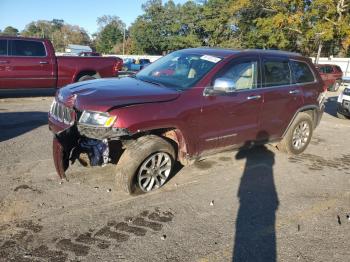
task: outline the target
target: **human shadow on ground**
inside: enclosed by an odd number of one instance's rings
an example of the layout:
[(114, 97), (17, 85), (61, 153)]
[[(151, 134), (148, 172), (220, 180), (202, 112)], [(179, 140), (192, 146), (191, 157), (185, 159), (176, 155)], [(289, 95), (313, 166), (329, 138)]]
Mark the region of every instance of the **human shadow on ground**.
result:
[(332, 96), (334, 97), (328, 97), (326, 101), (325, 102), (325, 113), (326, 113), (332, 116), (336, 117), (337, 115), (337, 99), (338, 97), (336, 96)]
[(275, 154), (265, 146), (259, 146), (251, 148), (245, 146), (240, 149), (236, 155), (236, 159), (246, 159), (245, 167), (242, 175), (238, 192), (238, 196), (240, 203), (236, 221), (236, 227), (233, 254), (232, 261), (236, 262), (263, 261), (273, 262), (276, 261), (276, 212), (278, 208), (279, 202), (274, 181), (273, 172), (273, 168), (275, 161)]

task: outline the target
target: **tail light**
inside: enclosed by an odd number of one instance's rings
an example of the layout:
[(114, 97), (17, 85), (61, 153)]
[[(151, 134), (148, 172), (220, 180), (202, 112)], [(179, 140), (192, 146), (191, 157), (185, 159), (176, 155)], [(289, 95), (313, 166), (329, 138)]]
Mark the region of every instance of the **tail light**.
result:
[(116, 72), (117, 74), (119, 70), (118, 69), (118, 62), (115, 62), (114, 67), (113, 65), (113, 69), (114, 75)]
[(321, 82), (322, 84), (322, 92), (325, 93), (328, 91), (328, 87), (324, 81), (323, 82), (323, 78)]
[(323, 91), (325, 94), (328, 90), (328, 88), (326, 84), (324, 84), (323, 87)]
[(121, 59), (117, 59), (113, 67), (113, 71), (114, 73), (118, 73), (119, 70), (121, 70), (123, 65), (123, 61)]

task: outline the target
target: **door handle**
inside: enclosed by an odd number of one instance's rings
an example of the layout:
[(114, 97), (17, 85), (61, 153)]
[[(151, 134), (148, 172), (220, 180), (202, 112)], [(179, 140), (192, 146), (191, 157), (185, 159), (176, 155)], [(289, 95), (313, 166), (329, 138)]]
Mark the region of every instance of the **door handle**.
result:
[(1, 59), (0, 64), (8, 64), (10, 62), (6, 60), (2, 60)]
[(250, 100), (257, 100), (261, 98), (261, 96), (259, 95), (251, 95), (253, 96), (248, 96), (247, 99)]
[(289, 91), (289, 94), (297, 94), (301, 91), (297, 90), (293, 90)]
[(48, 64), (48, 62), (46, 61), (40, 61), (39, 64)]

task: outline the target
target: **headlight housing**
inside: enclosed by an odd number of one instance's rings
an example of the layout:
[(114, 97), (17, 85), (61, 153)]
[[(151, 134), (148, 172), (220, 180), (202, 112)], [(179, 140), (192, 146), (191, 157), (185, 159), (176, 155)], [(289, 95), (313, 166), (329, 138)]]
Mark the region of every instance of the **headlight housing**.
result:
[(99, 112), (87, 111), (83, 111), (83, 112), (79, 120), (79, 123), (93, 126), (100, 127), (110, 127), (114, 124), (116, 120), (116, 116), (111, 116), (107, 113)]
[(344, 95), (350, 96), (350, 88), (345, 88), (343, 92)]

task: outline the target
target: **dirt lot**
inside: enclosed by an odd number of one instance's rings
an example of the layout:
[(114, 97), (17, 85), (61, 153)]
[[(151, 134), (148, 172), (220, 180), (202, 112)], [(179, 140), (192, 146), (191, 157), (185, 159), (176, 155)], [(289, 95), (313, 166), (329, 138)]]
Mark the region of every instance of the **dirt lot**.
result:
[(336, 119), (335, 114), (335, 93), (330, 93), (326, 112), (320, 125), (314, 134), (311, 144), (305, 153), (296, 157), (289, 156), (270, 148), (257, 148), (247, 151), (223, 153), (179, 170), (165, 187), (153, 193), (131, 197), (114, 189), (114, 166), (107, 166), (103, 168), (87, 169), (75, 165), (69, 172), (69, 182), (59, 180), (55, 173), (51, 156), (51, 134), (48, 129), (46, 113), (52, 100), (51, 96), (24, 97), (20, 94), (5, 93), (0, 101), (0, 261), (232, 261), (345, 261), (349, 261), (350, 221), (347, 217), (350, 213), (350, 121)]

